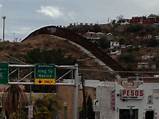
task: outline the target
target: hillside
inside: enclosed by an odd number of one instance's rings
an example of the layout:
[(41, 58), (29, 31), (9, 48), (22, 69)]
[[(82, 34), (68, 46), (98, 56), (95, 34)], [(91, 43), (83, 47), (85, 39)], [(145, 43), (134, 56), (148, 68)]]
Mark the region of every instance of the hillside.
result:
[[(79, 34), (85, 37), (89, 42), (94, 44), (118, 62), (126, 69), (131, 70), (157, 70), (159, 69), (158, 62), (158, 58), (159, 52), (158, 54), (159, 46), (159, 27), (158, 23), (152, 24), (148, 24), (136, 23), (132, 24), (126, 23), (127, 24), (121, 23), (111, 22), (113, 23), (95, 25), (83, 24), (76, 25), (72, 25), (68, 26), (68, 28), (74, 30)], [(141, 69), (138, 68), (139, 64), (146, 65), (144, 66), (139, 66), (141, 67), (145, 67)]]
[[(33, 49), (39, 48), (42, 49), (60, 49), (64, 51), (65, 53), (65, 57), (71, 57), (76, 60), (79, 65), (80, 69), (80, 73), (82, 73), (86, 79), (109, 80), (113, 79), (113, 76), (112, 76), (108, 73), (99, 72), (102, 70), (109, 71), (105, 67), (99, 64), (94, 58), (89, 56), (79, 48), (70, 43), (69, 42), (68, 40), (55, 36), (51, 35), (47, 35), (41, 34), (43, 35), (38, 35), (33, 37), (26, 41), (21, 43), (9, 43), (7, 42), (3, 48), (0, 53), (0, 59), (4, 61), (9, 61), (14, 58), (18, 58), (17, 59), (27, 63), (25, 60), (26, 53)], [(81, 71), (81, 69), (87, 69), (87, 71)], [(94, 69), (99, 70), (98, 72), (96, 71), (91, 70)], [(16, 52), (13, 52), (14, 51)], [(9, 56), (11, 57), (8, 57)], [(90, 70), (92, 71), (89, 71)]]

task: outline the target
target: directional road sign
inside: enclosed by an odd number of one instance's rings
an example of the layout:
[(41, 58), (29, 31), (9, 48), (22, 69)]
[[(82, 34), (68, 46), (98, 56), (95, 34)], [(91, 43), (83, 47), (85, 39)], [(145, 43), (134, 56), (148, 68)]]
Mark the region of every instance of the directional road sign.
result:
[(55, 85), (56, 81), (56, 69), (54, 65), (36, 65), (35, 70), (35, 84), (38, 85)]
[(9, 67), (7, 63), (0, 63), (0, 84), (7, 84), (8, 83), (9, 73)]

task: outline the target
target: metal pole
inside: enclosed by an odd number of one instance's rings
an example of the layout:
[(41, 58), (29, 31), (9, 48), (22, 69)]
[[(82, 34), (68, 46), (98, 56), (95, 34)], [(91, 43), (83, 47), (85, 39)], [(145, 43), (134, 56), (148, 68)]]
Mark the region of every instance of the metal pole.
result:
[[(31, 109), (32, 103), (32, 85), (30, 83), (29, 87), (30, 85), (30, 89), (29, 100), (29, 105)], [(28, 118), (28, 119), (32, 119), (33, 115), (32, 116), (33, 112), (30, 112), (34, 110), (28, 109), (28, 115), (29, 113)], [(30, 74), (30, 78), (31, 80), (31, 76)], [(31, 68), (30, 70), (32, 70)]]
[(78, 95), (79, 85), (79, 81), (78, 68), (78, 64), (75, 64), (75, 69), (76, 67), (75, 72), (75, 86), (74, 99), (74, 116), (73, 114), (74, 118), (72, 119), (78, 119)]
[(6, 16), (4, 16), (2, 17), (3, 21), (3, 36), (2, 41), (5, 41), (5, 22)]
[(84, 106), (83, 114), (83, 118), (86, 119), (87, 118), (86, 115), (87, 117), (87, 113), (86, 110), (87, 112), (86, 104), (86, 100), (85, 87), (85, 81), (83, 77), (83, 74), (81, 77), (82, 88), (83, 98), (83, 108)]
[(20, 78), (20, 68), (18, 66), (17, 71), (17, 79), (19, 82)]
[(139, 81), (139, 75), (140, 74), (136, 73), (136, 81)]
[(32, 105), (32, 85), (30, 83), (30, 89), (29, 102), (28, 115), (28, 119), (31, 119), (32, 117), (32, 115), (30, 114), (34, 113), (30, 111), (34, 111), (30, 109)]
[(67, 104), (68, 103), (64, 102), (64, 119), (67, 119)]

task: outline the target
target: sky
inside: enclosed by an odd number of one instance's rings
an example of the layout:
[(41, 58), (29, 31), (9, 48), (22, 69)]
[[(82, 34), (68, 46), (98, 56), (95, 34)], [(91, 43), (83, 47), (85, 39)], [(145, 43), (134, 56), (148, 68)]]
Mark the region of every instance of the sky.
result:
[[(5, 34), (7, 40), (13, 40), (17, 38), (19, 39), (23, 39), (35, 30), (44, 26), (53, 25), (68, 25), (71, 23), (99, 23), (99, 24), (108, 22), (108, 18), (109, 20), (116, 19), (118, 15), (119, 16), (123, 14), (124, 18), (130, 18), (134, 16), (146, 16), (152, 13), (153, 14), (159, 14), (159, 1), (157, 0), (0, 0), (0, 16), (6, 16), (6, 30)], [(0, 38), (2, 38), (2, 18), (0, 21)]]

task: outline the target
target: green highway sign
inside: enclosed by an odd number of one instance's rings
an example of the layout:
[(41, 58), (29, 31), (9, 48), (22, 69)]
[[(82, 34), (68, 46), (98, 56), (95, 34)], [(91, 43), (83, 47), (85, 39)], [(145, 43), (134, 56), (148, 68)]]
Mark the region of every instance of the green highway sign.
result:
[(0, 63), (0, 84), (7, 84), (8, 83), (9, 73), (9, 68), (8, 63)]
[(36, 65), (35, 70), (35, 84), (40, 85), (54, 85), (55, 84), (56, 76), (56, 69), (54, 65)]

